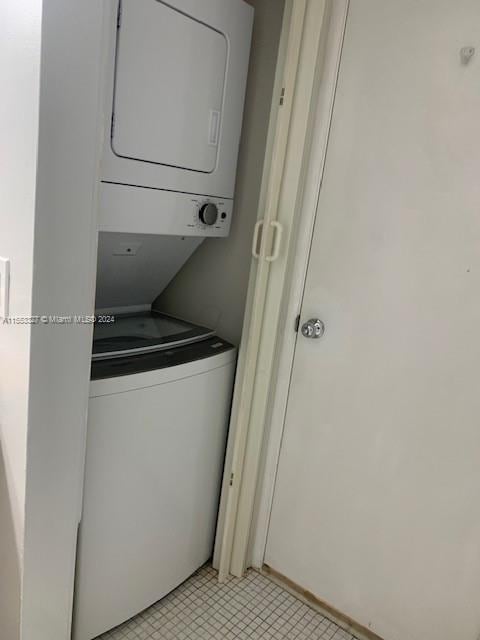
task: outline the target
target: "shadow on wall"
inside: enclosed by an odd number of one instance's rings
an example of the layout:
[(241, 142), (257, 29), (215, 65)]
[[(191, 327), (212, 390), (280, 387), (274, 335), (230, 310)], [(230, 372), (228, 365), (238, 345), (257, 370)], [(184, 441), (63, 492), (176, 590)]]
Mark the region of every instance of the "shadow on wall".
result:
[(0, 639), (5, 640), (18, 640), (19, 636), (20, 610), (20, 577), (19, 556), (16, 546), (13, 520), (7, 483), (3, 450), (0, 446)]

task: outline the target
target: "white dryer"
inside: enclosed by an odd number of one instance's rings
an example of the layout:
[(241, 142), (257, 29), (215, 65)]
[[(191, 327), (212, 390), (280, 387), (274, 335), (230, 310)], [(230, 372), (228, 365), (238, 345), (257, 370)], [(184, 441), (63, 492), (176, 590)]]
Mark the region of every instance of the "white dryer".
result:
[(157, 233), (187, 236), (227, 236), (231, 222), (238, 151), (241, 129), (253, 17), (253, 8), (242, 0), (110, 0), (106, 31), (107, 50), (105, 136), (101, 174), (100, 207), (100, 230), (130, 233)]
[(121, 315), (113, 325), (96, 325), (89, 409), (83, 511), (79, 532), (73, 632), (73, 640), (90, 640), (130, 618), (166, 595), (208, 560), (212, 552), (226, 442), (236, 355), (235, 348), (206, 329), (152, 311)]

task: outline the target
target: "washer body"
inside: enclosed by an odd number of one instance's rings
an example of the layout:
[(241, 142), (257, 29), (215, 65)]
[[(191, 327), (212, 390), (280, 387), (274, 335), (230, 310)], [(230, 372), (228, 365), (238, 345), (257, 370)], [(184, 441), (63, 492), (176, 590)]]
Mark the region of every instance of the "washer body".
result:
[(213, 546), (235, 368), (236, 353), (233, 347), (216, 336), (202, 341), (151, 353), (98, 360), (93, 362), (89, 410), (83, 512), (79, 531), (73, 635), (74, 640), (89, 640), (127, 620), (169, 593), (210, 558)]

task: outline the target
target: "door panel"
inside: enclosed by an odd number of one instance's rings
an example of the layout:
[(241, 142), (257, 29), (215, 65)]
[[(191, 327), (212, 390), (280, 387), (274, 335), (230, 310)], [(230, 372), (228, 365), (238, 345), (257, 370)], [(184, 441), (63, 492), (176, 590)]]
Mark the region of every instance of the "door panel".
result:
[(211, 172), (215, 169), (220, 128), (228, 48), (225, 36), (207, 25), (157, 0), (121, 0), (121, 24), (118, 34), (114, 108), (115, 122), (112, 143), (114, 152), (120, 156), (204, 172)]
[[(321, 191), (302, 310), (302, 323), (317, 316), (327, 325), (324, 337), (318, 340), (298, 338), (265, 560), (268, 565), (388, 640), (476, 640), (480, 631), (480, 461), (480, 338), (480, 181), (477, 174), (480, 166), (480, 4), (475, 0), (351, 0), (335, 103), (323, 185)], [(468, 64), (461, 63), (460, 49), (471, 44), (478, 50)]]

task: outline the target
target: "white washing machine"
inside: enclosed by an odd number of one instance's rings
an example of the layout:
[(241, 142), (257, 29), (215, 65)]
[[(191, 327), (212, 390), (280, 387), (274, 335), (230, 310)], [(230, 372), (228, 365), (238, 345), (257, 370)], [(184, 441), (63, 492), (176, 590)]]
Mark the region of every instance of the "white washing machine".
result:
[[(241, 130), (253, 18), (253, 8), (242, 0), (109, 0), (105, 39), (107, 48), (105, 130), (100, 196), (100, 230), (127, 233), (165, 233), (188, 236), (228, 236), (232, 213), (238, 150)], [(165, 231), (165, 218), (169, 219), (169, 230)]]
[(74, 640), (89, 640), (125, 621), (160, 599), (181, 583), (210, 558), (213, 546), (234, 375), (236, 354), (234, 348), (207, 329), (152, 312), (121, 315), (113, 325), (101, 324), (96, 326), (89, 410), (83, 512), (79, 532), (73, 634)]

